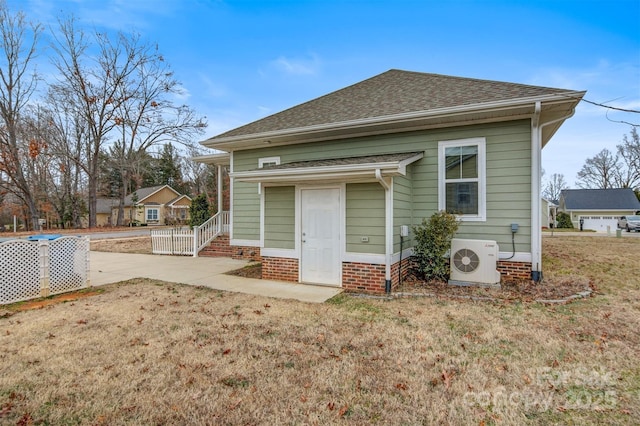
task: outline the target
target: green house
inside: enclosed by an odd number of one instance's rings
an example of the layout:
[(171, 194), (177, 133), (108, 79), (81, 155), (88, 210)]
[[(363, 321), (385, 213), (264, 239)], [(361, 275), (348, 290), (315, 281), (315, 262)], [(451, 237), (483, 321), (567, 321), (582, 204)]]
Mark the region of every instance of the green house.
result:
[[(390, 71), (203, 141), (203, 145), (229, 154), (210, 156), (210, 162), (229, 164), (231, 193), (229, 241), (232, 247), (259, 252), (263, 265), (263, 277), (305, 283), (340, 286), (348, 290), (381, 292), (397, 284), (401, 259), (412, 256), (413, 235), (401, 237), (401, 230), (410, 229), (439, 210), (457, 212), (461, 225), (455, 238), (496, 241), (500, 249), (497, 269), (505, 276), (531, 279), (542, 269), (541, 258), (540, 178), (541, 150), (568, 117), (586, 92), (397, 70)], [(512, 244), (512, 224), (519, 225)]]

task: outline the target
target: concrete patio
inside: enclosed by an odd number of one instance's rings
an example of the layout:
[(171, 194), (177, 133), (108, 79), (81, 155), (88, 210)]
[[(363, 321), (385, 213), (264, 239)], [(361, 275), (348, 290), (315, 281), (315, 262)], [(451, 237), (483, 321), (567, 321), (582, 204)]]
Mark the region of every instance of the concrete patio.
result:
[(213, 289), (287, 299), (293, 299), (305, 302), (321, 303), (342, 292), (340, 288), (256, 279), (225, 275), (226, 272), (241, 268), (247, 265), (247, 261), (235, 260), (228, 258), (215, 258), (137, 254), (101, 252), (91, 251), (90, 256), (90, 263), (91, 285), (98, 286), (128, 280), (134, 278), (147, 278), (191, 285), (208, 287)]

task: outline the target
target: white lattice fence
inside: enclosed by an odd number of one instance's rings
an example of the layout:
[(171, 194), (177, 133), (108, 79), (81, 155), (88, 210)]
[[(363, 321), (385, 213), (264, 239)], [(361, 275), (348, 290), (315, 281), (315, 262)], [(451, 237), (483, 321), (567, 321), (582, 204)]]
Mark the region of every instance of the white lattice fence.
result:
[(7, 304), (84, 288), (89, 286), (89, 237), (63, 237), (52, 241), (46, 240), (31, 241), (23, 240), (13, 240), (0, 243), (0, 304)]

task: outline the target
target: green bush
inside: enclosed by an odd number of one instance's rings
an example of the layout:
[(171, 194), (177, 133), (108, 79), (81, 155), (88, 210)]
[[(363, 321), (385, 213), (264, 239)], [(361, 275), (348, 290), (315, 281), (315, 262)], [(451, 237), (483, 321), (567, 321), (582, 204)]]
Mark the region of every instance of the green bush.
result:
[(451, 241), (459, 226), (459, 223), (455, 215), (444, 211), (440, 211), (432, 215), (429, 220), (423, 219), (421, 225), (413, 227), (413, 231), (415, 240), (414, 253), (418, 275), (427, 280), (446, 280), (449, 275), (449, 271), (447, 259), (445, 255), (451, 246)]
[(558, 212), (557, 215), (556, 219), (557, 223), (557, 228), (561, 228), (570, 229), (574, 228), (570, 215), (564, 212)]
[(192, 200), (190, 207), (190, 216), (189, 225), (192, 227), (200, 225), (209, 219), (211, 215), (209, 205), (207, 198), (204, 194), (200, 194)]

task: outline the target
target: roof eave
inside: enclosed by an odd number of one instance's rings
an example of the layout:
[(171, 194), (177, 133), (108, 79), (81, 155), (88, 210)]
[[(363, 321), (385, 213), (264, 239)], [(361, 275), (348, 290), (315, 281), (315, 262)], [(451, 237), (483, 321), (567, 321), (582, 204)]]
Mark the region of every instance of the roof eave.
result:
[(385, 176), (402, 176), (406, 175), (406, 167), (410, 164), (422, 158), (425, 154), (421, 153), (403, 160), (373, 163), (367, 163), (347, 165), (315, 167), (304, 167), (285, 169), (264, 169), (230, 173), (231, 178), (243, 182), (260, 183), (267, 183), (297, 181), (326, 180), (338, 179), (346, 181), (351, 179), (374, 178), (376, 170), (380, 170), (381, 174)]
[[(424, 129), (433, 127), (437, 120), (448, 116), (455, 119), (451, 122), (447, 122), (448, 126), (458, 125), (465, 122), (465, 117), (484, 113), (488, 116), (502, 111), (503, 116), (485, 119), (484, 121), (503, 121), (508, 117), (517, 119), (530, 117), (533, 113), (536, 102), (540, 102), (543, 107), (563, 103), (568, 104), (566, 110), (572, 111), (585, 93), (580, 91), (570, 91), (562, 93), (477, 104), (467, 105), (369, 118), (297, 128), (283, 129), (275, 131), (219, 138), (214, 137), (201, 142), (204, 146), (228, 152), (239, 149), (246, 149), (262, 147), (266, 144), (283, 145), (333, 139), (338, 137), (331, 135), (343, 131), (348, 133), (350, 137), (365, 135), (373, 129), (388, 126), (387, 132), (398, 131), (407, 131)], [(509, 116), (509, 111), (513, 111), (515, 116)], [(531, 111), (521, 109), (530, 107)]]

